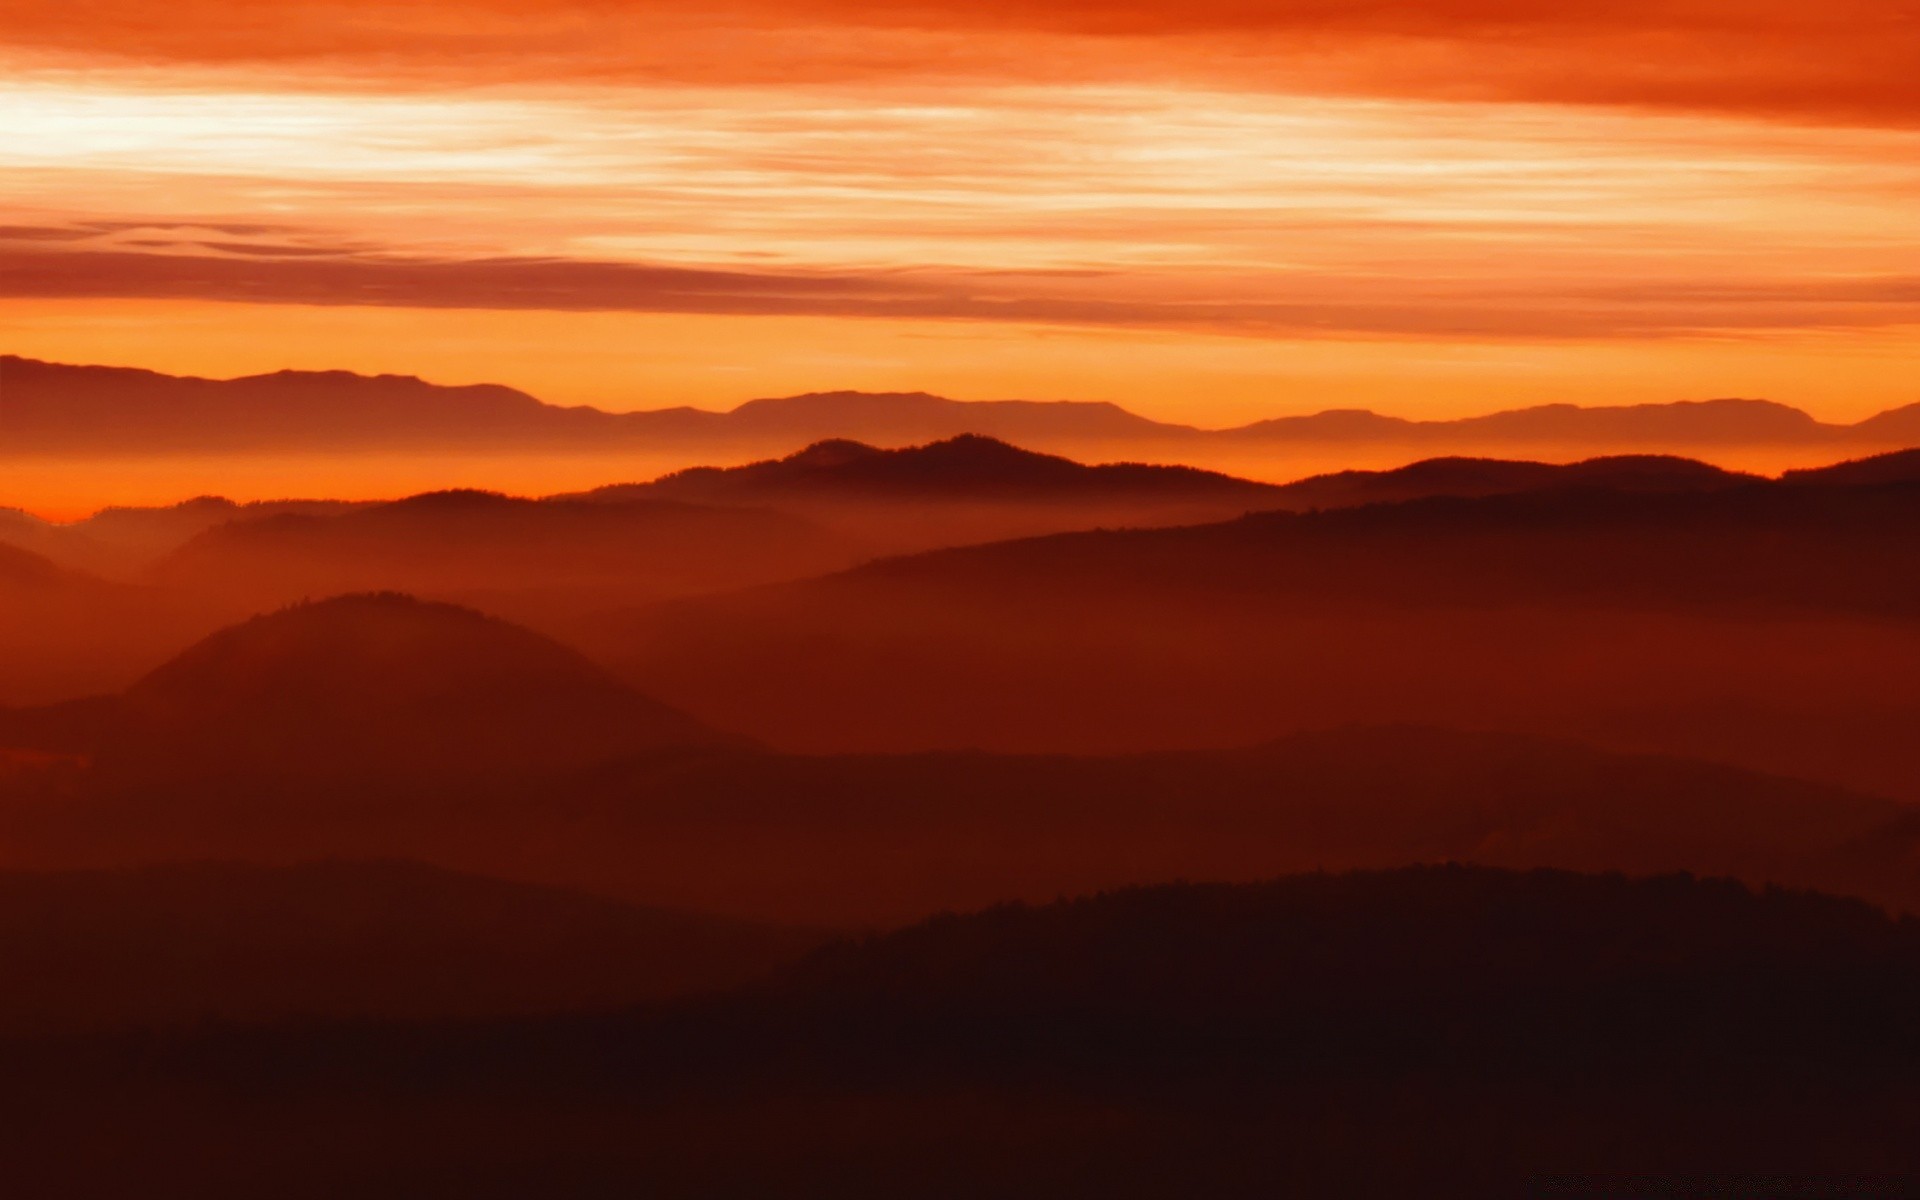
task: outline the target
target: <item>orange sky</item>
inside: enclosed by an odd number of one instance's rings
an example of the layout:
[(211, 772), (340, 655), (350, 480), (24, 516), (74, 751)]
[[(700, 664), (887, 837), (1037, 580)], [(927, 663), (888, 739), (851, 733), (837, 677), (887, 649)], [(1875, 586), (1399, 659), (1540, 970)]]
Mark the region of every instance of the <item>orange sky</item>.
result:
[(0, 0), (0, 351), (221, 375), (291, 366), (403, 371), (449, 382), (498, 379), (557, 401), (641, 407), (840, 387), (1113, 399), (1153, 415), (1210, 425), (1335, 406), (1446, 416), (1551, 400), (1608, 403), (1738, 394), (1773, 397), (1840, 420), (1920, 399), (1913, 371), (1920, 319), (1920, 22), (1914, 3), (1638, 0), (1565, 6), (1518, 0), (1030, 4), (812, 0), (689, 7), (627, 0), (228, 3)]

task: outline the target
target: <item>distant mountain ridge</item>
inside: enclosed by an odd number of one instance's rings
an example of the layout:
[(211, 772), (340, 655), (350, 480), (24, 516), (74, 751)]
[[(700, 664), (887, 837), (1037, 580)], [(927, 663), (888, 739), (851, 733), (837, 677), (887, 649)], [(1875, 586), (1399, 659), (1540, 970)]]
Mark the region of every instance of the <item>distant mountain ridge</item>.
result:
[(796, 443), (841, 437), (894, 446), (978, 433), (1036, 447), (1136, 447), (1173, 455), (1183, 448), (1300, 444), (1515, 445), (1549, 443), (1635, 449), (1751, 445), (1866, 446), (1889, 449), (1920, 443), (1920, 403), (1892, 410), (1851, 425), (1825, 423), (1789, 406), (1761, 400), (1728, 399), (1591, 408), (1554, 404), (1446, 421), (1411, 420), (1355, 410), (1332, 410), (1210, 430), (1142, 417), (1111, 403), (1070, 401), (958, 401), (926, 393), (821, 392), (749, 401), (723, 413), (681, 406), (626, 412), (547, 405), (528, 393), (494, 384), (442, 386), (410, 376), (288, 371), (224, 380), (174, 376), (132, 368), (67, 365), (0, 355), (0, 444), (16, 455), (137, 454), (279, 449), (342, 451), (379, 447), (605, 449), (610, 445), (759, 448), (784, 453)]

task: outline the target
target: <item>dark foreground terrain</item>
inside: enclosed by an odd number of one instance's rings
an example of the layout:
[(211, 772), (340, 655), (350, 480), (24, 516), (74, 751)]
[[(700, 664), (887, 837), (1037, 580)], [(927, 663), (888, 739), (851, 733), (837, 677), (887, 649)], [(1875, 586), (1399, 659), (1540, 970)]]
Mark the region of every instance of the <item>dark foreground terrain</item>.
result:
[(1920, 1126), (1920, 927), (1850, 901), (1694, 879), (1430, 867), (1348, 875), (1301, 875), (1259, 885), (1175, 885), (939, 918), (884, 937), (833, 945), (756, 984), (721, 995), (583, 1017), (499, 1021), (230, 1027), (6, 1044), (1, 1087), (9, 1178), (33, 1196), (553, 1196), (1909, 1195)]

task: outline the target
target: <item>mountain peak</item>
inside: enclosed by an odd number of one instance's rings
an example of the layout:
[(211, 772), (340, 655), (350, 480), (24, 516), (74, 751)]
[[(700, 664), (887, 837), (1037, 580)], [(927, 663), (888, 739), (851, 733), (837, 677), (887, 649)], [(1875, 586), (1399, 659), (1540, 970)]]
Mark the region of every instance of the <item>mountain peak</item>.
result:
[(244, 763), (283, 771), (335, 767), (471, 770), (600, 760), (672, 746), (718, 744), (728, 741), (682, 714), (633, 691), (569, 648), (519, 626), (459, 606), (423, 601), (400, 593), (369, 593), (299, 604), (243, 622), (210, 636), (138, 682), (124, 697), (129, 714), (150, 738), (212, 737), (206, 748)]
[(883, 454), (882, 450), (857, 440), (838, 438), (816, 442), (782, 460), (791, 465), (813, 469), (832, 469)]

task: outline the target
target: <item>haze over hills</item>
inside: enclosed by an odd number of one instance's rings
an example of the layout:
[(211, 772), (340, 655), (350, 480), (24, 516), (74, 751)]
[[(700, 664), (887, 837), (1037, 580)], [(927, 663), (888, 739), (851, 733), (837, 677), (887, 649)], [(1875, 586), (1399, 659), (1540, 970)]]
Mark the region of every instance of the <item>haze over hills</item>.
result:
[(297, 1019), (498, 1017), (608, 1008), (744, 983), (795, 957), (822, 939), (811, 932), (629, 906), (597, 897), (458, 874), (408, 863), (334, 861), (283, 866), (191, 863), (66, 872), (0, 872), (0, 948), (14, 981), (0, 998), (0, 1036), (196, 1024), (217, 1019), (250, 1022)]
[[(80, 521), (54, 525), (24, 513), (0, 514), (0, 543), (11, 543), (83, 569), (219, 589), (258, 605), (336, 591), (393, 588), (474, 600), (492, 592), (527, 591), (533, 575), (546, 591), (622, 589), (631, 602), (640, 574), (653, 581), (652, 594), (707, 590), (830, 570), (868, 556), (1098, 527), (1150, 527), (1218, 521), (1251, 511), (1345, 506), (1439, 495), (1481, 495), (1575, 486), (1631, 491), (1699, 491), (1759, 478), (1671, 456), (1616, 456), (1565, 464), (1442, 457), (1382, 471), (1348, 471), (1277, 486), (1187, 467), (1134, 463), (1088, 465), (973, 434), (926, 444), (889, 450), (844, 440), (817, 443), (789, 456), (732, 467), (690, 467), (649, 482), (619, 484), (532, 501), (469, 489), (389, 501), (268, 501), (243, 504), (212, 496), (158, 508), (109, 508)], [(621, 516), (581, 509), (580, 501), (623, 507)], [(825, 529), (769, 518), (769, 509)]]
[[(208, 858), (273, 864), (321, 857), (397, 859), (762, 921), (847, 926), (899, 924), (945, 909), (1169, 879), (1257, 879), (1281, 870), (1440, 861), (1641, 871), (1689, 870), (1825, 888), (1920, 912), (1920, 838), (1910, 806), (1842, 790), (1664, 757), (1624, 756), (1542, 739), (1408, 727), (1339, 729), (1231, 749), (1102, 757), (966, 754), (795, 756), (766, 753), (710, 736), (646, 737), (649, 727), (603, 721), (602, 737), (554, 729), (554, 689), (514, 683), (515, 699), (475, 716), (471, 704), (446, 712), (370, 695), (366, 717), (307, 704), (292, 735), (283, 721), (314, 654), (355, 664), (335, 692), (408, 687), (414, 671), (376, 672), (373, 650), (341, 645), (328, 627), (282, 622), (276, 636), (305, 643), (300, 653), (193, 656), (148, 688), (215, 699), (172, 703), (164, 724), (126, 724), (155, 705), (140, 698), (19, 713), (0, 723), (0, 747), (40, 754), (0, 780), (0, 863), (49, 869)], [(405, 756), (364, 729), (412, 742)], [(355, 638), (386, 627), (360, 622)]]
[[(1175, 885), (945, 917), (864, 943), (836, 945), (729, 996), (592, 1016), (467, 1025), (388, 1025), (238, 1029), (15, 1050), (0, 1091), (10, 1171), (53, 1196), (125, 1194), (151, 1178), (192, 1178), (199, 1197), (250, 1197), (278, 1178), (300, 1197), (364, 1193), (366, 1180), (405, 1180), (408, 1191), (490, 1198), (535, 1194), (900, 1196), (903, 1180), (938, 1179), (952, 1196), (1409, 1195), (1474, 1198), (1538, 1195), (1541, 1180), (1699, 1179), (1702, 1162), (1774, 1179), (1846, 1179), (1850, 1190), (1899, 1194), (1911, 1151), (1920, 1050), (1910, 1013), (1920, 1000), (1920, 930), (1856, 904), (1805, 893), (1753, 892), (1723, 881), (1420, 867), (1391, 872), (1291, 877), (1254, 885)], [(114, 1155), (71, 1153), (100, 1122), (103, 1094), (119, 1117)]]
[(484, 605), (497, 613), (554, 615), (807, 576), (842, 568), (869, 557), (861, 543), (797, 516), (761, 509), (725, 508), (654, 497), (599, 503), (558, 499), (537, 501), (469, 491), (430, 494), (328, 514), (291, 513), (223, 524), (203, 531), (153, 565), (149, 578), (216, 603), (255, 609), (337, 593), (391, 590)]
[(0, 534), (0, 704), (65, 697), (125, 683), (133, 671), (152, 664), (215, 626), (200, 614), (153, 589), (112, 582), (55, 564), (45, 557), (8, 545)]
[(522, 392), (494, 385), (443, 387), (411, 377), (292, 371), (227, 380), (174, 377), (136, 369), (68, 366), (9, 356), (0, 359), (0, 441), (9, 455), (130, 456), (232, 452), (411, 450), (464, 453), (487, 447), (509, 452), (603, 451), (622, 445), (697, 454), (786, 453), (795, 445), (840, 437), (886, 446), (917, 444), (972, 433), (1065, 453), (1134, 451), (1138, 457), (1180, 460), (1301, 443), (1492, 450), (1503, 446), (1558, 447), (1564, 456), (1751, 446), (1796, 447), (1821, 456), (1838, 447), (1898, 448), (1920, 442), (1920, 403), (1849, 425), (1826, 424), (1787, 406), (1756, 400), (1719, 400), (1587, 409), (1558, 404), (1449, 421), (1416, 421), (1342, 409), (1214, 430), (1150, 420), (1103, 402), (956, 401), (923, 393), (881, 394), (834, 392), (749, 401), (726, 413), (679, 408), (618, 412), (549, 406)]
[(167, 506), (109, 506), (76, 521), (52, 522), (18, 510), (0, 510), (0, 542), (32, 550), (67, 566), (116, 578), (134, 578), (153, 562), (200, 533), (229, 522), (283, 515), (324, 515), (347, 511), (358, 506), (357, 502), (324, 500), (286, 500), (237, 503), (222, 496), (200, 496)]
[(641, 611), (580, 633), (590, 650), (689, 711), (788, 748), (827, 751), (965, 748), (1092, 751), (1243, 744), (1283, 731), (1351, 722), (1405, 721), (1515, 730), (1718, 760), (1920, 799), (1906, 728), (1920, 700), (1920, 568), (1910, 550), (1920, 536), (1920, 493), (1912, 485), (1812, 487), (1766, 483), (1667, 494), (1568, 489), (1475, 498), (1440, 498), (1306, 514), (1268, 513), (1210, 526), (1071, 534), (887, 560), (842, 575)]
[(375, 772), (404, 777), (470, 778), (495, 772), (552, 768), (672, 747), (739, 744), (624, 686), (575, 652), (525, 629), (458, 607), (383, 594), (342, 597), (283, 609), (215, 633), (151, 672), (122, 695), (0, 713), (0, 743), (84, 756), (110, 778), (257, 776), (333, 778)]

